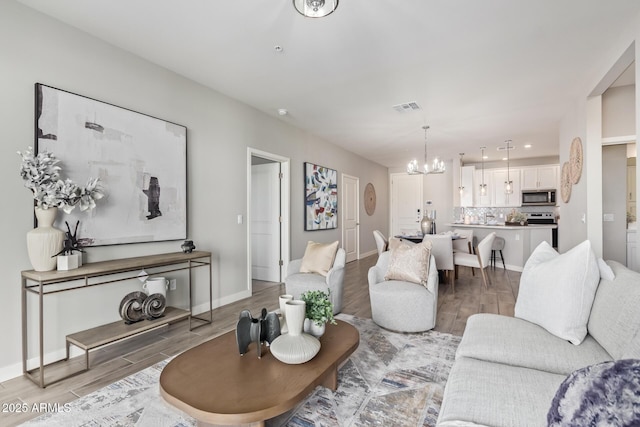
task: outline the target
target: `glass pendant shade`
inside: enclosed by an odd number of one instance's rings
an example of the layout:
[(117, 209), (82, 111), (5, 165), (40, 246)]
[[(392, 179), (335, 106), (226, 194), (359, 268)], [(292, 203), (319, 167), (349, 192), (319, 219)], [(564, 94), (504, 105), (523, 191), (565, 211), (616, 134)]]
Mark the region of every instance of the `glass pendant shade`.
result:
[(487, 147), (481, 147), (481, 151), (482, 177), (482, 181), (479, 186), (480, 186), (480, 192), (481, 196), (485, 196), (487, 193), (487, 186), (484, 180), (484, 161), (485, 157), (484, 155), (484, 151)]
[(339, 0), (293, 0), (293, 4), (297, 12), (306, 17), (315, 18), (319, 18), (324, 17), (334, 12), (338, 6)]
[(510, 157), (509, 152), (511, 148), (510, 146), (511, 140), (507, 140), (506, 142), (507, 160), (507, 179), (505, 182), (504, 190), (505, 194), (512, 194), (513, 192), (513, 182), (510, 178), (510, 167), (509, 169)]

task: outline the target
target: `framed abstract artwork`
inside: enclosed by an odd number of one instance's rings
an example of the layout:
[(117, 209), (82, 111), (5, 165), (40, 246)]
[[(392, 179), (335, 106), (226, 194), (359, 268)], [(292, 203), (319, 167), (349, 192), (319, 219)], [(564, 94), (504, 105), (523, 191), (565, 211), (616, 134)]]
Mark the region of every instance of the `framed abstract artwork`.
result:
[(304, 162), (305, 182), (305, 231), (311, 231), (337, 228), (337, 211), (338, 207), (337, 176), (337, 171), (311, 163)]
[(36, 87), (35, 138), (36, 151), (48, 150), (58, 158), (66, 176), (82, 186), (91, 177), (99, 177), (106, 194), (93, 210), (81, 212), (77, 208), (69, 214), (58, 215), (57, 227), (66, 230), (64, 223), (74, 224), (79, 220), (78, 237), (84, 246), (95, 246), (185, 239), (187, 234), (187, 198), (186, 177), (187, 157), (186, 146), (187, 131), (186, 127), (127, 109), (38, 83)]

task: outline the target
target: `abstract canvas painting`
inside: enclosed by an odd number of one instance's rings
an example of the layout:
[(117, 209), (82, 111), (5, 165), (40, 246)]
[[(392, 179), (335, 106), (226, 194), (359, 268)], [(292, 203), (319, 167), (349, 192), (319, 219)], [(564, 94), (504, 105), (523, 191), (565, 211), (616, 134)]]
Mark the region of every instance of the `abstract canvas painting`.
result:
[(70, 214), (58, 214), (56, 227), (66, 230), (65, 221), (74, 224), (79, 220), (78, 237), (85, 246), (89, 246), (185, 239), (187, 226), (186, 175), (186, 127), (120, 107), (41, 84), (36, 84), (36, 150), (50, 150), (60, 161), (66, 176), (82, 186), (91, 177), (99, 177), (106, 193), (93, 210), (81, 212), (77, 208)]
[(305, 231), (329, 229), (337, 228), (337, 211), (338, 207), (337, 186), (337, 171), (311, 163), (305, 162), (304, 166), (305, 172)]

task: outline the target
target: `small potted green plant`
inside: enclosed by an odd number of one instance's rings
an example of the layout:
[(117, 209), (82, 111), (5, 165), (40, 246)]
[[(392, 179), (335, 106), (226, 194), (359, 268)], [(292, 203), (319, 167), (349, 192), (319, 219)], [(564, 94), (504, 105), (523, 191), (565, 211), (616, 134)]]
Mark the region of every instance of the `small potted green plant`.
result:
[(336, 324), (333, 314), (333, 305), (331, 302), (329, 292), (325, 292), (320, 290), (315, 290), (313, 291), (308, 291), (302, 294), (301, 298), (305, 303), (306, 307), (304, 328), (304, 332), (315, 336), (319, 338), (324, 332), (326, 323)]

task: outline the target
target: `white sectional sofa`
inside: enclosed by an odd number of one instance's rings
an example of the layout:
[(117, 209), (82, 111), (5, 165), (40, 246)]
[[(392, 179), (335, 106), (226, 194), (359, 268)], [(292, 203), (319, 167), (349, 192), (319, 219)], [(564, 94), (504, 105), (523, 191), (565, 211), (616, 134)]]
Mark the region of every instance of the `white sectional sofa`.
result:
[(548, 332), (542, 327), (523, 319), (489, 314), (477, 314), (469, 318), (445, 390), (437, 425), (442, 427), (453, 426), (517, 426), (530, 427), (547, 425), (547, 415), (559, 386), (575, 370), (606, 361), (626, 359), (640, 359), (640, 274), (628, 269), (618, 262), (608, 261), (615, 276), (612, 280), (601, 278), (598, 284), (588, 320), (586, 338), (577, 346)]

